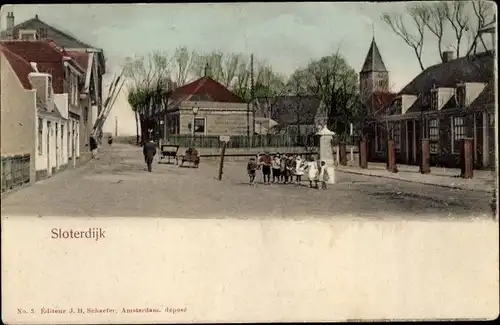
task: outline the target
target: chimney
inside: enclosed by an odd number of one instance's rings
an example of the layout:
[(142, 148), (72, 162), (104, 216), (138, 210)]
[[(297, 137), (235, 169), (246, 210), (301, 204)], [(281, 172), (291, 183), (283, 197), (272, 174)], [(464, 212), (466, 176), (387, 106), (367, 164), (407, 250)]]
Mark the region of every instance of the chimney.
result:
[(207, 63), (205, 67), (204, 76), (207, 77), (211, 77), (211, 68), (208, 62)]
[(442, 54), (442, 62), (445, 63), (450, 61), (454, 59), (454, 52), (452, 51), (444, 51)]
[(14, 13), (12, 12), (8, 12), (7, 14), (7, 18), (6, 33), (7, 39), (13, 39), (14, 25)]

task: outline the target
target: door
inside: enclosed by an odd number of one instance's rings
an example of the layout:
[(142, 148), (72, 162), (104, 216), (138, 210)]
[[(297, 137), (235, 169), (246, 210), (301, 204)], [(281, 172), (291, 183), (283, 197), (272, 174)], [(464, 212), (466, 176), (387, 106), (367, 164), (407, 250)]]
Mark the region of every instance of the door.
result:
[(407, 121), (407, 140), (408, 138), (407, 145), (407, 151), (409, 159), (407, 163), (410, 164), (415, 164), (414, 149), (414, 132), (413, 125), (414, 121)]
[(55, 160), (56, 166), (57, 169), (59, 166), (59, 148), (60, 150), (59, 141), (59, 132), (58, 128), (59, 124), (57, 123), (55, 123), (55, 148), (55, 154), (56, 162)]
[(474, 167), (479, 169), (483, 167), (483, 157), (484, 153), (483, 138), (483, 113), (474, 113), (474, 141), (475, 153), (474, 158), (475, 160)]
[(51, 143), (51, 135), (50, 137), (51, 129), (51, 123), (49, 122), (47, 122), (47, 132), (46, 136), (47, 152), (47, 175), (51, 175), (52, 171), (51, 160), (51, 149), (50, 151)]

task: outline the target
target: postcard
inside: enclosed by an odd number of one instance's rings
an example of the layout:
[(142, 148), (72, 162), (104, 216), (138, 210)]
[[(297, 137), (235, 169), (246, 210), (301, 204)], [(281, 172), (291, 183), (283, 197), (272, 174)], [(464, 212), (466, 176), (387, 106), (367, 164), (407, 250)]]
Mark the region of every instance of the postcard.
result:
[(222, 3), (2, 5), (0, 15), (1, 169), (2, 321), (8, 324), (78, 324), (258, 322), (496, 319), (499, 312), (498, 188), (496, 19), (494, 2), (479, 1), (346, 3)]

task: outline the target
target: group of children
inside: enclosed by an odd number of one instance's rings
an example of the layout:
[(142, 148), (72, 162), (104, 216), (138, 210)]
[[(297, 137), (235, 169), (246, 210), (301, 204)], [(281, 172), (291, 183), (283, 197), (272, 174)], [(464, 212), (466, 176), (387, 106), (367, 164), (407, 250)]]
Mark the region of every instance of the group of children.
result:
[(326, 163), (323, 161), (315, 160), (311, 157), (306, 160), (300, 155), (282, 154), (278, 153), (273, 157), (267, 152), (262, 155), (257, 154), (257, 158), (251, 157), (247, 165), (247, 171), (249, 176), (249, 180), (251, 185), (255, 184), (256, 171), (261, 168), (264, 184), (279, 183), (287, 184), (292, 183), (299, 185), (302, 183), (302, 176), (307, 172), (310, 188), (319, 188), (318, 184), (321, 183), (321, 189), (326, 189), (326, 185), (329, 179)]

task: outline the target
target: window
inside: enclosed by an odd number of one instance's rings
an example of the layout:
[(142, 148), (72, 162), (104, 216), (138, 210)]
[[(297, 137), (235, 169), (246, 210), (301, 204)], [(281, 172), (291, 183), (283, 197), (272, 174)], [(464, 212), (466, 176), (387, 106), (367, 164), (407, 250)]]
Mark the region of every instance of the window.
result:
[(67, 75), (66, 83), (67, 85), (68, 101), (71, 105), (73, 102), (73, 98), (72, 83), (71, 74), (68, 70)]
[(375, 129), (376, 137), (376, 151), (379, 152), (385, 152), (386, 148), (386, 136), (385, 127), (382, 125), (376, 125)]
[(400, 151), (401, 143), (401, 133), (400, 122), (394, 122), (392, 126), (392, 138), (394, 142), (394, 146), (396, 151)]
[(37, 144), (38, 146), (37, 150), (39, 155), (42, 155), (43, 153), (43, 120), (42, 118), (38, 118), (38, 136), (37, 138), (38, 142)]
[(437, 89), (433, 89), (431, 92), (430, 105), (431, 110), (438, 110), (438, 94), (439, 94)]
[(439, 149), (439, 120), (437, 119), (433, 119), (428, 122), (429, 131), (429, 150), (431, 154), (437, 154)]
[(76, 107), (78, 104), (79, 99), (78, 88), (78, 75), (77, 77), (74, 73), (73, 75), (73, 81), (74, 97), (74, 103), (73, 103)]
[(50, 99), (52, 95), (52, 79), (49, 75), (47, 82), (47, 98)]
[(392, 112), (396, 114), (401, 114), (402, 112), (402, 100), (401, 98), (394, 100), (392, 107)]
[(464, 108), (465, 106), (465, 102), (466, 90), (464, 85), (459, 85), (456, 89), (456, 100), (458, 108)]
[(467, 138), (466, 137), (466, 129), (465, 124), (464, 117), (460, 116), (462, 117), (452, 117), (452, 135), (453, 133), (452, 150), (455, 154), (456, 153), (460, 152), (461, 139)]
[(28, 31), (24, 30), (19, 32), (19, 39), (22, 40), (36, 40), (37, 38), (36, 31)]
[(421, 100), (421, 106), (424, 108), (428, 108), (430, 105), (430, 93), (428, 92), (424, 92), (420, 94)]
[(197, 133), (205, 134), (205, 117), (195, 117), (194, 120), (194, 131), (195, 135)]

